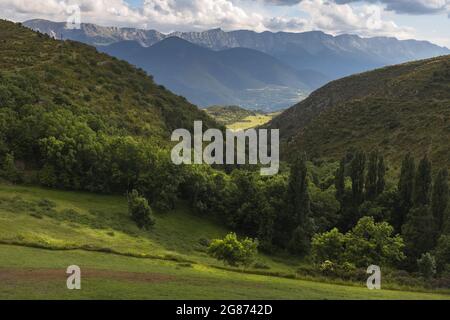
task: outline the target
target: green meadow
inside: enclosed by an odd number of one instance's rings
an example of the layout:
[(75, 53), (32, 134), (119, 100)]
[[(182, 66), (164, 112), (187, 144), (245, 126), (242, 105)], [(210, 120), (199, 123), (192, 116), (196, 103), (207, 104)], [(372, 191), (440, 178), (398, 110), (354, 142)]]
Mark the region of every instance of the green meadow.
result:
[[(128, 217), (126, 199), (121, 196), (107, 196), (76, 192), (57, 191), (34, 187), (0, 184), (0, 299), (261, 299), (450, 299), (447, 292), (418, 292), (394, 290), (368, 290), (363, 283), (323, 283), (321, 279), (313, 279), (296, 274), (297, 268), (306, 262), (290, 258), (259, 255), (257, 259), (264, 269), (251, 268), (247, 270), (226, 267), (206, 254), (205, 240), (223, 237), (228, 231), (215, 222), (193, 214), (180, 202), (179, 209), (169, 212), (156, 212), (156, 225), (149, 231), (140, 231)], [(80, 266), (82, 274), (82, 290), (68, 290), (66, 286), (66, 267), (74, 264)]]

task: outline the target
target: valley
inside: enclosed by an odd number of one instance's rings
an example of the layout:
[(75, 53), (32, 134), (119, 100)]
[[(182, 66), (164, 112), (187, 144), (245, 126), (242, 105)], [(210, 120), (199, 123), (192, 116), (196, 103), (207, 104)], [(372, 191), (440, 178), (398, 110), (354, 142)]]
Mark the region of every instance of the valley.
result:
[[(334, 75), (387, 65), (392, 56), (371, 46), (375, 43), (391, 43), (394, 50), (417, 48), (416, 56), (404, 55), (398, 59), (437, 55), (445, 50), (425, 42), (332, 36), (317, 32), (299, 34), (209, 31), (209, 43), (204, 42), (205, 33), (177, 33), (167, 38), (156, 32), (86, 25), (70, 35), (85, 43), (69, 40), (57, 40), (51, 23), (43, 32), (36, 32), (18, 23), (0, 20), (0, 299), (360, 299), (449, 299), (450, 252), (449, 131), (450, 55), (385, 67), (335, 80), (315, 90), (322, 73), (316, 70), (298, 69), (286, 61), (296, 58), (281, 49), (284, 61), (271, 55), (269, 46), (256, 50), (238, 41), (237, 34), (267, 43), (283, 44), (299, 53), (305, 38), (310, 48), (320, 48), (313, 56), (326, 57), (339, 46), (352, 51), (343, 57), (348, 70), (334, 70)], [(280, 130), (282, 162), (276, 161), (278, 175), (262, 175), (263, 166), (246, 163), (181, 165), (172, 159), (174, 130), (182, 128), (189, 143), (200, 122), (204, 129), (216, 129), (217, 137), (227, 128), (238, 130), (260, 127)], [(67, 291), (65, 267), (75, 264), (82, 268), (83, 290)], [(374, 265), (382, 269), (382, 290), (369, 290), (366, 285), (368, 266)], [(368, 61), (349, 49), (355, 43), (373, 53)], [(297, 102), (293, 107), (277, 112), (286, 101)], [(188, 146), (182, 155), (196, 156)], [(376, 60), (374, 56), (386, 56), (386, 60)], [(141, 45), (154, 40), (151, 46)]]

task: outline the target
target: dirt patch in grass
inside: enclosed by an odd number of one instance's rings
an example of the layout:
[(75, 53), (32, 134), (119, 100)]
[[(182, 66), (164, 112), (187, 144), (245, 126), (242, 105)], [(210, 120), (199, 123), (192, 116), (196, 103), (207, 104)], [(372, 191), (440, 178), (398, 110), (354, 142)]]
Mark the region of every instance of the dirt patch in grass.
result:
[[(81, 268), (81, 278), (82, 280), (86, 278), (95, 279), (116, 280), (120, 281), (141, 282), (151, 283), (156, 282), (164, 282), (173, 281), (177, 278), (175, 276), (157, 273), (146, 273), (130, 272), (95, 269), (85, 269)], [(0, 283), (5, 282), (28, 281), (45, 281), (58, 280), (65, 281), (69, 275), (66, 273), (64, 269), (13, 269), (10, 268), (6, 269), (0, 269)]]

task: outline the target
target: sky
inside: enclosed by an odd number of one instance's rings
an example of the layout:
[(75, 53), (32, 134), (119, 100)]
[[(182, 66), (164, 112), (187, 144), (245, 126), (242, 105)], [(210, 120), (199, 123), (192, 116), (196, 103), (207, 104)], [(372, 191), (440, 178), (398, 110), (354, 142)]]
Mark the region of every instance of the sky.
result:
[(35, 18), (48, 19), (54, 21), (65, 21), (71, 13), (71, 6), (76, 5), (80, 7), (82, 23), (94, 23), (106, 26), (124, 26), (158, 30), (166, 33), (174, 31), (202, 31), (215, 28), (226, 30), (246, 29), (261, 32), (266, 30), (275, 32), (279, 31), (296, 32), (319, 30), (334, 35), (346, 33), (367, 37), (378, 36), (390, 36), (402, 39), (412, 39), (427, 40), (450, 49), (450, 0), (0, 0), (0, 18), (16, 21), (23, 21)]

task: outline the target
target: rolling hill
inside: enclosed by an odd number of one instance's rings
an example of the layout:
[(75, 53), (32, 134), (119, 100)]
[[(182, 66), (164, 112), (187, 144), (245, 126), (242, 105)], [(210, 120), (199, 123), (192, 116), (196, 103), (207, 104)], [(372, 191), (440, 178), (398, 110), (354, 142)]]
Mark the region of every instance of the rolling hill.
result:
[(99, 47), (101, 51), (125, 60), (145, 70), (154, 76), (155, 81), (165, 86), (196, 104), (206, 107), (211, 105), (230, 104), (240, 105), (255, 109), (274, 109), (286, 107), (306, 96), (322, 77), (318, 72), (309, 71), (301, 72), (285, 65), (267, 54), (254, 50), (242, 48), (236, 48), (219, 51), (210, 50), (176, 37), (172, 37), (161, 41), (150, 47), (143, 47), (135, 41), (125, 41), (116, 43), (109, 46)]
[(448, 143), (450, 136), (450, 56), (443, 56), (437, 58), (408, 63), (384, 68), (335, 81), (314, 92), (310, 97), (283, 113), (268, 125), (272, 128), (279, 128), (281, 137), (287, 144), (285, 151), (294, 149), (303, 150), (314, 156), (333, 158), (340, 157), (350, 147), (369, 150), (377, 148), (397, 163), (409, 150), (419, 158), (427, 151), (432, 160), (439, 165), (450, 167), (450, 150)]

